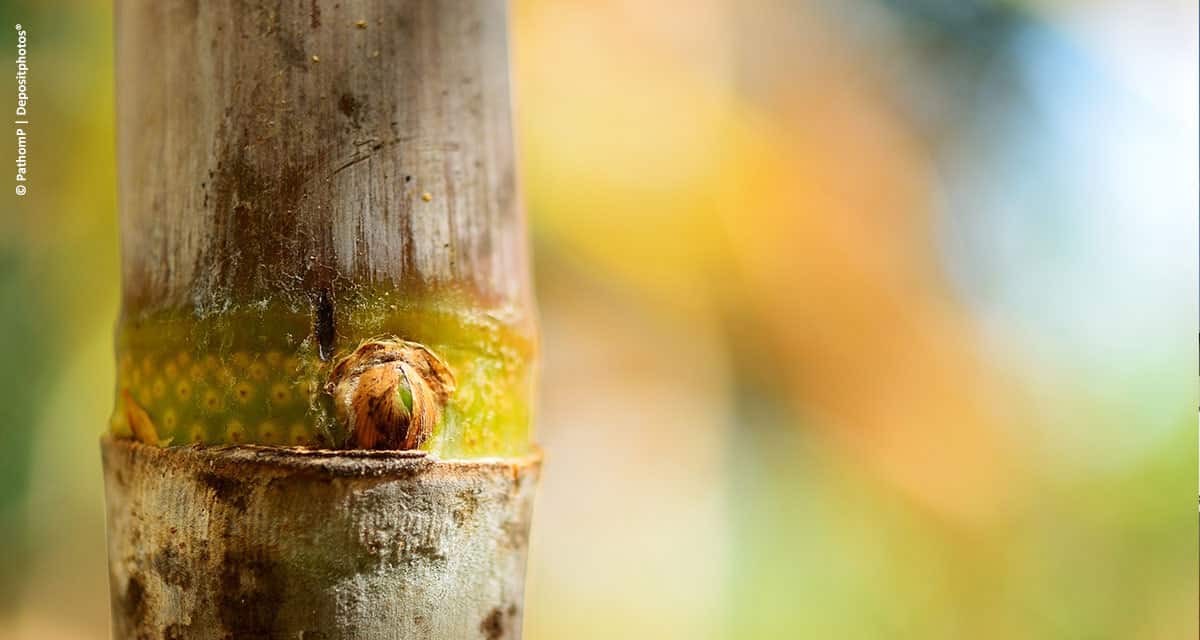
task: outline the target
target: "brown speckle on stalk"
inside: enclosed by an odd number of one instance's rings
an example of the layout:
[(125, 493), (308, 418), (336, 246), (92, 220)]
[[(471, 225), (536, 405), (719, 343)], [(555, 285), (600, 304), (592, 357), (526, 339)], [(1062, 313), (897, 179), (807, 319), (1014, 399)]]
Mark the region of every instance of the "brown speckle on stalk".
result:
[[(160, 448), (128, 440), (102, 439), (106, 492), (122, 507), (109, 510), (114, 536), (109, 537), (110, 577), (113, 593), (114, 638), (302, 638), (330, 640), (372, 640), (401, 637), (500, 640), (520, 637), (520, 596), (527, 549), (507, 546), (501, 528), (528, 527), (540, 457), (483, 461), (439, 461), (422, 452), (326, 451), (249, 446)], [(305, 535), (289, 535), (279, 523), (296, 523)], [(447, 606), (446, 584), (453, 585), (454, 607)], [(464, 495), (475, 501), (471, 509), (460, 509)], [(203, 505), (206, 517), (196, 520), (196, 505)]]
[(420, 344), (392, 337), (367, 341), (334, 365), (327, 389), (334, 397), (335, 408), (350, 433), (349, 447), (361, 449), (415, 449), (422, 444), (440, 419), (443, 409), (456, 388), (455, 378), (445, 363), (428, 348)]
[(503, 613), (499, 608), (495, 608), (490, 613), (482, 622), (479, 629), (487, 640), (498, 640), (503, 637), (505, 633), (505, 629)]

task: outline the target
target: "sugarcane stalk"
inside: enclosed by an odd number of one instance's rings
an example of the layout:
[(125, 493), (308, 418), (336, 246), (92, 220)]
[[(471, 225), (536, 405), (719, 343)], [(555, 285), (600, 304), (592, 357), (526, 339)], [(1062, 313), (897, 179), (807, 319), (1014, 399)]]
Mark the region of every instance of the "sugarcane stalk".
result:
[(504, 1), (224, 0), (209, 3), (120, 0), (116, 3), (118, 152), (123, 291), (116, 336), (117, 384), (114, 415), (103, 439), (114, 637), (519, 638), (526, 535), (538, 464), (530, 413), (536, 343), (523, 212), (516, 184)]

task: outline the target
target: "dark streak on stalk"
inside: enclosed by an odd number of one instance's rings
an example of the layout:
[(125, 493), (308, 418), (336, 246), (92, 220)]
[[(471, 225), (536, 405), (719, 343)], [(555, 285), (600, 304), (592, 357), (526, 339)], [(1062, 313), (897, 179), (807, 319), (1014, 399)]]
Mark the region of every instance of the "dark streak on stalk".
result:
[(317, 340), (320, 358), (324, 361), (329, 361), (334, 352), (336, 337), (336, 330), (333, 301), (329, 290), (324, 289), (319, 292), (313, 311), (314, 317), (313, 324), (314, 334)]

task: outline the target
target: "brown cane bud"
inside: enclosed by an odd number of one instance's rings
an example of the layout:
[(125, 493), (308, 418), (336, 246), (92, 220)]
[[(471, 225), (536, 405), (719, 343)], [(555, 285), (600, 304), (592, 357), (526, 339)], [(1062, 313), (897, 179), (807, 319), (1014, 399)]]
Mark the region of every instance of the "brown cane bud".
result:
[(361, 449), (416, 449), (427, 439), (441, 418), (443, 410), (455, 389), (455, 378), (443, 361), (424, 345), (395, 338), (381, 338), (365, 342), (352, 353), (338, 361), (333, 368), (327, 388), (332, 395), (339, 418), (345, 423), (350, 434), (348, 447)]

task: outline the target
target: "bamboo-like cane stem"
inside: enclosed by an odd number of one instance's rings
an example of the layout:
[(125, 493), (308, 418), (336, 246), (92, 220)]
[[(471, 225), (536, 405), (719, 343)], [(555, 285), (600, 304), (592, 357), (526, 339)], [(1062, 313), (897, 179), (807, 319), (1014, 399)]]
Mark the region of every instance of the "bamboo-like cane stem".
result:
[[(116, 638), (519, 638), (525, 547), (537, 467), (528, 416), (536, 342), (523, 214), (516, 185), (509, 88), (506, 1), (392, 0), (117, 0), (118, 148), (123, 294), (118, 333), (118, 403), (104, 450), (114, 634)], [(357, 447), (419, 446), (423, 451), (352, 451)]]

